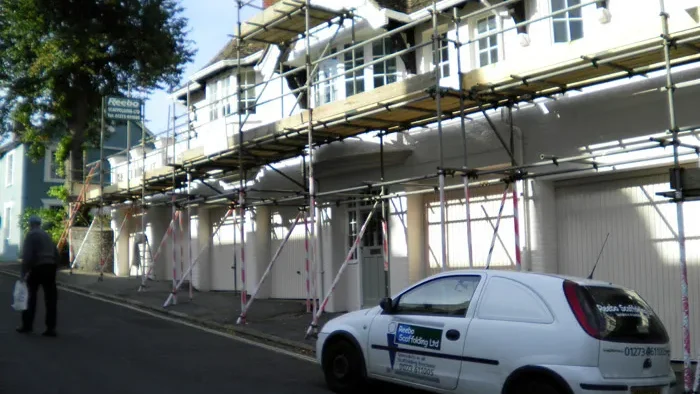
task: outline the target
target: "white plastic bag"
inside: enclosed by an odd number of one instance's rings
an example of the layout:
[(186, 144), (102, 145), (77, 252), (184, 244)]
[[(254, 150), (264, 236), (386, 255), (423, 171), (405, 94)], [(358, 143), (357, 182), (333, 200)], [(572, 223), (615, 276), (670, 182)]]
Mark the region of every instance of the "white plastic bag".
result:
[(15, 284), (13, 295), (13, 301), (12, 308), (17, 311), (25, 311), (28, 307), (28, 289), (26, 283), (18, 280)]

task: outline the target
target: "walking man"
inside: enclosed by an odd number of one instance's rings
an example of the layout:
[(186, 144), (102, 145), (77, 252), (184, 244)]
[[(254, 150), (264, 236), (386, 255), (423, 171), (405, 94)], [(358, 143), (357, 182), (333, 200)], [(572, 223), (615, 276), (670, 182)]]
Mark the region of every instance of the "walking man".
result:
[(21, 277), (26, 281), (28, 292), (28, 309), (22, 312), (22, 325), (16, 329), (21, 333), (30, 333), (33, 329), (33, 324), (36, 311), (37, 294), (39, 286), (43, 287), (46, 309), (46, 330), (42, 335), (56, 337), (57, 303), (57, 296), (56, 279), (58, 256), (58, 250), (50, 237), (41, 227), (41, 219), (33, 215), (29, 220), (30, 230), (26, 236), (23, 244)]

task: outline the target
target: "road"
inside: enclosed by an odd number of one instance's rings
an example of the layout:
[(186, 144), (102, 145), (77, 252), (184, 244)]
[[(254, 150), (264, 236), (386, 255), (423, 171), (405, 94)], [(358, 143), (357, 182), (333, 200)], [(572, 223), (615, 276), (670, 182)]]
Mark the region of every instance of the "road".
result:
[[(0, 299), (5, 302), (0, 308), (0, 394), (46, 394), (203, 393), (212, 392), (295, 394), (328, 394), (321, 371), (314, 363), (262, 348), (112, 304), (64, 291), (59, 291), (58, 338), (46, 338), (39, 335), (44, 329), (43, 295), (40, 290), (37, 315), (33, 335), (21, 335), (14, 331), (19, 321), (19, 314), (10, 308), (11, 294), (15, 279), (0, 275)], [(396, 392), (409, 393), (396, 386), (382, 384), (380, 389), (385, 393)]]
[(327, 394), (321, 373), (315, 364), (286, 355), (267, 350), (118, 306), (66, 292), (59, 292), (59, 338), (45, 338), (39, 335), (43, 330), (43, 306), (39, 308), (33, 335), (25, 336), (14, 332), (20, 316), (9, 307), (14, 280), (0, 275), (0, 300), (6, 300), (0, 308), (0, 393), (49, 394), (193, 393), (206, 392)]

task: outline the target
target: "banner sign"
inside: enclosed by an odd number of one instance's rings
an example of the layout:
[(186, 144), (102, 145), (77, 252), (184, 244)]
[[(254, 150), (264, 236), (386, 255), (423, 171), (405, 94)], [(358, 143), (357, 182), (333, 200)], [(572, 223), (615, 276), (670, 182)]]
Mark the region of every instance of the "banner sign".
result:
[(138, 121), (142, 121), (142, 104), (141, 100), (137, 99), (123, 97), (107, 96), (105, 99), (105, 115), (108, 119), (117, 120)]

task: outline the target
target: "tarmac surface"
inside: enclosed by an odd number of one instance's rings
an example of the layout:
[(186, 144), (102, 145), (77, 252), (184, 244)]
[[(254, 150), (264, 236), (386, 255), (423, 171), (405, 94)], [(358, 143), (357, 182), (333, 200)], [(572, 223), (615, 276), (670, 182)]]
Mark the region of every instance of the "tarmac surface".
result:
[(119, 306), (59, 290), (59, 338), (45, 338), (40, 335), (44, 328), (43, 293), (39, 294), (38, 311), (33, 334), (24, 335), (14, 332), (20, 315), (11, 309), (10, 304), (14, 279), (0, 275), (0, 298), (6, 302), (0, 309), (0, 393), (46, 394), (171, 393), (229, 392), (244, 393), (328, 393), (320, 369), (313, 363), (145, 314)]
[[(52, 394), (195, 393), (216, 392), (294, 394), (330, 394), (326, 388), (320, 368), (303, 356), (294, 356), (242, 342), (210, 332), (117, 305), (59, 289), (58, 338), (45, 338), (40, 335), (44, 329), (43, 292), (39, 292), (38, 309), (32, 334), (19, 334), (14, 331), (19, 322), (19, 314), (10, 308), (14, 278), (0, 275), (0, 299), (5, 300), (5, 306), (0, 305), (0, 394)], [(382, 383), (374, 383), (372, 388), (386, 393), (419, 394), (423, 392)]]

